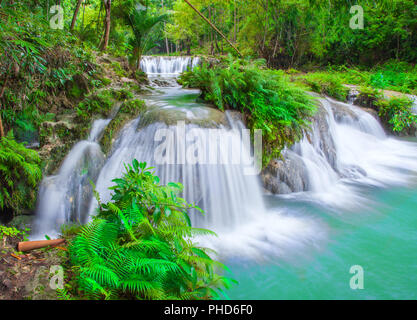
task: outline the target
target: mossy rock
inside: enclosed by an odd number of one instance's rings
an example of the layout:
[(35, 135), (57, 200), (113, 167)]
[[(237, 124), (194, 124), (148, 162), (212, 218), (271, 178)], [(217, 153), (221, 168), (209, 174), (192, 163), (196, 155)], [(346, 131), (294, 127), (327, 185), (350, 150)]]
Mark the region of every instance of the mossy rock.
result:
[(9, 227), (13, 227), (20, 230), (24, 230), (28, 228), (31, 229), (34, 221), (35, 217), (34, 215), (17, 215), (6, 225)]
[(67, 81), (66, 84), (66, 89), (70, 97), (77, 99), (81, 98), (85, 95), (89, 93), (90, 89), (89, 88), (89, 82), (88, 77), (82, 74), (75, 74), (72, 79), (71, 81)]
[(124, 69), (118, 61), (111, 61), (111, 66), (113, 70), (116, 74), (117, 76), (122, 77), (126, 77), (128, 76), (128, 72)]
[(104, 131), (103, 135), (100, 141), (100, 143), (102, 150), (106, 155), (111, 149), (112, 145), (121, 129), (125, 126), (127, 122), (134, 118), (138, 116), (145, 111), (146, 107), (144, 101), (139, 99), (132, 99), (124, 102), (121, 106), (118, 112), (114, 118), (110, 122)]
[(149, 84), (149, 79), (146, 73), (140, 70), (136, 70), (138, 71), (135, 71), (134, 76), (138, 83), (141, 84)]
[(221, 125), (228, 126), (228, 122), (225, 113), (217, 109), (210, 107), (196, 107), (191, 109), (171, 108), (154, 108), (147, 111), (140, 120), (139, 127), (142, 128), (154, 123), (161, 122), (169, 126), (176, 125), (179, 121), (183, 121), (187, 124), (194, 124), (203, 128), (217, 128)]

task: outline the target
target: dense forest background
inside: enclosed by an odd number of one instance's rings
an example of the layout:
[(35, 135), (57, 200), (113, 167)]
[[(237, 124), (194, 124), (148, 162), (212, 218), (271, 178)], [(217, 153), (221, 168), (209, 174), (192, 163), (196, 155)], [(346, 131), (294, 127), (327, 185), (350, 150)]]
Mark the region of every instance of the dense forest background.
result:
[[(417, 4), (412, 0), (375, 1), (363, 0), (356, 1), (324, 0), (193, 0), (189, 2), (212, 22), (233, 43), (237, 46), (244, 56), (261, 57), (265, 59), (270, 67), (291, 67), (303, 65), (354, 64), (373, 66), (389, 59), (398, 59), (410, 62), (417, 60)], [(234, 51), (219, 34), (194, 12), (187, 2), (180, 0), (150, 0), (146, 1), (120, 0), (107, 1), (95, 0), (40, 0), (15, 2), (14, 6), (22, 5), (48, 20), (55, 15), (47, 12), (55, 4), (61, 5), (64, 11), (64, 30), (74, 29), (80, 40), (97, 47), (107, 47), (107, 42), (111, 50), (121, 55), (126, 55), (135, 44), (135, 30), (131, 27), (133, 16), (128, 17), (131, 8), (138, 8), (141, 24), (141, 31), (152, 27), (145, 49), (146, 53), (161, 54), (220, 54)], [(363, 8), (363, 28), (354, 29), (350, 28), (350, 22), (358, 12), (350, 8), (358, 5)], [(106, 42), (106, 32), (110, 39)], [(110, 26), (106, 28), (108, 18)]]

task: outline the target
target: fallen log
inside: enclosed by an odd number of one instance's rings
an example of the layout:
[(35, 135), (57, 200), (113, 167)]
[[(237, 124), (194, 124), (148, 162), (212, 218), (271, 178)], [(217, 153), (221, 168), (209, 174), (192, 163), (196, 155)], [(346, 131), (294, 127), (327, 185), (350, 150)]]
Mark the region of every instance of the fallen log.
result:
[(38, 249), (43, 248), (49, 246), (56, 246), (61, 244), (65, 242), (67, 240), (63, 239), (54, 239), (52, 240), (28, 241), (20, 242), (19, 241), (17, 248), (18, 251), (23, 252), (35, 249)]

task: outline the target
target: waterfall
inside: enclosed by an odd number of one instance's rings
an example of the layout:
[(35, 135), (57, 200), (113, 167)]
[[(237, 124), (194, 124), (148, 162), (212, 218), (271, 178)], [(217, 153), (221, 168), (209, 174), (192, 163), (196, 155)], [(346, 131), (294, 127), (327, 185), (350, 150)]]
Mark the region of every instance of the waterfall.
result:
[[(215, 128), (203, 128), (193, 124), (186, 124), (182, 127), (177, 125), (170, 125), (160, 122), (153, 123), (141, 129), (141, 119), (137, 119), (127, 126), (116, 143), (112, 153), (101, 171), (96, 184), (97, 190), (100, 194), (103, 202), (109, 201), (111, 196), (108, 188), (113, 184), (111, 180), (122, 175), (124, 170), (123, 163), (129, 164), (135, 158), (141, 161), (145, 161), (155, 169), (156, 173), (164, 184), (171, 182), (181, 182), (185, 187), (184, 197), (188, 202), (195, 203), (207, 212), (204, 216), (196, 212), (192, 212), (191, 217), (193, 224), (200, 227), (210, 227), (216, 230), (231, 229), (242, 221), (249, 219), (258, 212), (264, 211), (259, 183), (254, 175), (244, 175), (245, 163), (250, 165), (249, 152), (242, 142), (240, 132), (230, 128), (243, 125), (237, 121), (229, 118), (230, 126), (219, 125)], [(163, 145), (172, 156), (163, 163), (158, 159), (159, 151)], [(194, 156), (190, 154), (196, 145), (204, 145), (204, 154)], [(155, 140), (159, 133), (167, 133), (164, 143)], [(90, 214), (94, 214), (96, 203), (93, 199), (90, 210)], [(234, 162), (230, 161), (235, 154), (242, 156)], [(211, 157), (217, 149), (219, 151), (216, 158)], [(189, 163), (195, 159), (195, 163)], [(205, 155), (206, 159), (200, 158)], [(209, 156), (212, 158), (209, 163)]]
[[(35, 229), (38, 238), (57, 230), (61, 224), (71, 221), (85, 222), (95, 214), (97, 205), (89, 183), (90, 179), (94, 182), (103, 202), (111, 200), (111, 180), (122, 176), (125, 163), (129, 164), (134, 158), (155, 168), (155, 174), (159, 176), (162, 183), (179, 182), (184, 185), (183, 197), (190, 203), (195, 203), (205, 211), (204, 215), (193, 211), (189, 213), (194, 227), (206, 227), (217, 232), (218, 238), (195, 238), (200, 244), (217, 250), (220, 255), (263, 260), (278, 256), (288, 260), (293, 256), (307, 256), (314, 250), (321, 247), (328, 237), (327, 226), (317, 217), (288, 213), (277, 206), (269, 208), (265, 205), (260, 182), (257, 176), (245, 174), (245, 170), (252, 166), (251, 147), (246, 145), (241, 133), (245, 126), (236, 115), (225, 113), (197, 101), (198, 91), (182, 88), (171, 81), (166, 81), (170, 87), (162, 86), (143, 95), (148, 109), (141, 116), (129, 122), (118, 135), (106, 159), (97, 143), (109, 120), (97, 120), (92, 126), (89, 139), (76, 144), (66, 158), (57, 175), (45, 178), (41, 184)], [(282, 193), (345, 208), (364, 202), (364, 198), (356, 188), (361, 184), (382, 187), (389, 185), (404, 185), (410, 181), (410, 172), (417, 172), (417, 144), (387, 136), (378, 121), (373, 115), (354, 105), (341, 103), (330, 99), (320, 99), (318, 111), (301, 141), (283, 151), (284, 160), (277, 160), (263, 171), (262, 178), (266, 189), (275, 193)], [(181, 72), (198, 64), (198, 58), (184, 57), (143, 57), (141, 63), (142, 69), (154, 78), (163, 77), (174, 79)]]
[(104, 156), (98, 143), (97, 142), (102, 134), (110, 119), (94, 120), (88, 139), (76, 143), (64, 160), (62, 165), (56, 175), (46, 177), (42, 180), (38, 196), (38, 202), (36, 212), (36, 217), (31, 237), (33, 239), (44, 239), (44, 235), (54, 236), (58, 234), (59, 227), (65, 223), (74, 222), (78, 222), (83, 223), (87, 221), (88, 205), (92, 197), (92, 188), (90, 184), (90, 180), (95, 181), (104, 162)]
[[(275, 193), (287, 193), (305, 191), (310, 192), (305, 196), (337, 206), (344, 206), (355, 202), (359, 203), (364, 200), (355, 190), (354, 185), (366, 184), (381, 187), (389, 185), (406, 185), (417, 171), (417, 149), (415, 143), (402, 140), (387, 136), (377, 119), (371, 114), (356, 106), (335, 101), (329, 98), (320, 100), (319, 110), (312, 123), (311, 130), (306, 133), (303, 139), (289, 150), (284, 150), (284, 157), (288, 159), (266, 170), (264, 179), (267, 189)], [(299, 183), (300, 175), (303, 182)]]
[(172, 57), (150, 56), (143, 56), (140, 63), (141, 69), (150, 76), (156, 76), (154, 75), (163, 76), (176, 76), (185, 71), (189, 68), (194, 68), (200, 61), (199, 57), (192, 57), (186, 56)]
[(413, 99), (413, 105), (412, 110), (414, 114), (417, 114), (417, 96), (413, 95), (414, 96), (411, 96), (412, 101)]

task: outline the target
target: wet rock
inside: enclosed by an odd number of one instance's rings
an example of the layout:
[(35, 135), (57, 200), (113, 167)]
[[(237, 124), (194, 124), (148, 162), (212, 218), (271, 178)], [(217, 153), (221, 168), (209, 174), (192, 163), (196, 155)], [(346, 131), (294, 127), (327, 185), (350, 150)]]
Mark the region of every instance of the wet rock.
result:
[(336, 121), (340, 123), (350, 123), (353, 121), (357, 121), (358, 117), (346, 104), (340, 103), (336, 101), (332, 101), (331, 106), (334, 116)]
[(232, 126), (234, 122), (235, 123), (240, 122), (244, 124), (245, 126), (247, 125), (245, 117), (245, 115), (241, 112), (233, 110), (229, 110), (225, 112), (230, 126)]
[(194, 124), (204, 128), (217, 128), (221, 125), (228, 126), (228, 122), (225, 113), (210, 107), (197, 107), (189, 109), (183, 108), (153, 108), (144, 113), (139, 124), (139, 128), (145, 127), (151, 124), (159, 122), (164, 123), (169, 126), (172, 125), (176, 125), (179, 121), (183, 121), (187, 124)]
[(287, 150), (282, 152), (283, 159), (273, 159), (266, 168), (262, 171), (262, 179), (265, 189), (275, 194), (287, 194), (293, 192), (300, 192), (308, 190), (308, 177), (306, 168), (301, 158), (296, 154), (289, 150)]
[(337, 160), (336, 147), (332, 137), (330, 133), (330, 129), (328, 119), (328, 114), (323, 106), (319, 105), (317, 112), (313, 118), (312, 123), (312, 130), (314, 131), (313, 138), (308, 131), (306, 134), (311, 144), (315, 145), (315, 148), (321, 150), (324, 154), (328, 161), (335, 170), (337, 167)]
[(33, 223), (35, 216), (33, 215), (17, 215), (19, 216), (15, 216), (8, 224), (9, 227), (14, 227), (20, 230), (24, 230), (27, 228), (32, 228)]

